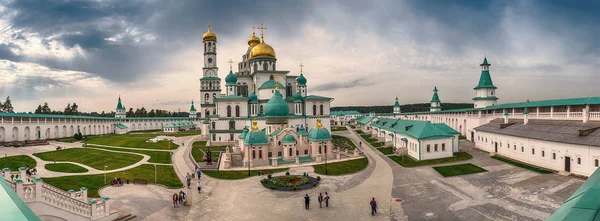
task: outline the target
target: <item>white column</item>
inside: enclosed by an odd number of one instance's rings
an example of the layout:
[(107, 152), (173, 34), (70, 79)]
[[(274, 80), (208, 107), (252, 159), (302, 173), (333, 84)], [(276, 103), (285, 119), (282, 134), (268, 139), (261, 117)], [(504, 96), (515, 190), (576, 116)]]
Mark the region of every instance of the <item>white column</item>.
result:
[(37, 202), (41, 202), (42, 200), (42, 186), (43, 182), (42, 182), (41, 178), (37, 177), (34, 178), (35, 188), (35, 193), (36, 193), (35, 197), (35, 201)]
[(539, 107), (536, 107), (536, 118), (539, 118)]
[(105, 216), (108, 216), (110, 211), (110, 207), (109, 198), (110, 197), (104, 196), (100, 198), (104, 201), (105, 205), (104, 203), (105, 213), (104, 211)]
[(19, 178), (15, 180), (16, 187), (16, 191), (15, 191), (19, 197), (23, 198), (23, 182), (22, 178)]
[(552, 105), (550, 108), (550, 118), (554, 117), (553, 116), (553, 111), (554, 109)]
[(85, 187), (81, 187), (80, 190), (82, 194), (82, 200), (84, 201), (88, 201), (88, 199), (87, 195), (88, 189)]
[(567, 106), (567, 118), (571, 117), (570, 116), (570, 112), (571, 106)]

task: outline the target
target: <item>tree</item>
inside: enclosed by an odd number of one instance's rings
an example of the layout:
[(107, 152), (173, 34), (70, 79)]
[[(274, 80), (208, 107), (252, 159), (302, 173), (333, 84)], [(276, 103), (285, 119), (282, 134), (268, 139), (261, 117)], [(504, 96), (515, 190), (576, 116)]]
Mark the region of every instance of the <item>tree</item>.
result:
[(70, 104), (68, 103), (66, 108), (65, 108), (63, 113), (66, 115), (71, 115), (72, 113)]
[(49, 106), (47, 102), (45, 102), (43, 106), (41, 108), (42, 113), (45, 114), (51, 114), (52, 112), (52, 111)]
[(128, 112), (126, 113), (126, 117), (133, 117), (135, 114), (133, 110), (133, 108), (130, 108)]
[(71, 105), (72, 114), (75, 115), (79, 114), (78, 107), (79, 106), (75, 103), (73, 103), (72, 107)]
[(1, 103), (3, 102), (0, 102), (0, 112), (4, 112), (3, 107), (5, 106)]
[(13, 113), (14, 113), (14, 109), (11, 102), (10, 97), (11, 96), (8, 96), (2, 107), (2, 112)]
[(34, 113), (37, 114), (42, 114), (42, 106), (40, 105), (39, 104)]

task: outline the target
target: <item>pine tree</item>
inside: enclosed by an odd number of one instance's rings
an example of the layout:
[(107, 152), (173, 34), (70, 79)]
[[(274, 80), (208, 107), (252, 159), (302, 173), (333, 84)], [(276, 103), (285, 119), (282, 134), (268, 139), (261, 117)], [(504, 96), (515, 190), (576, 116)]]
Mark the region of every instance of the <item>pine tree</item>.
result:
[(68, 103), (66, 108), (65, 108), (63, 113), (66, 115), (71, 115), (72, 113), (70, 104)]
[(41, 108), (42, 113), (45, 114), (51, 114), (52, 112), (47, 102), (45, 102), (43, 106)]
[(72, 114), (74, 115), (78, 115), (79, 113), (78, 109), (78, 105), (75, 103), (73, 103), (72, 107), (71, 105)]
[(12, 113), (14, 113), (14, 109), (11, 102), (10, 97), (9, 95), (6, 99), (6, 100), (3, 105), (3, 112)]
[(134, 114), (133, 108), (130, 108), (128, 112), (126, 113), (126, 117), (134, 117), (135, 113)]
[(34, 113), (37, 114), (42, 114), (42, 106), (40, 105), (39, 104)]

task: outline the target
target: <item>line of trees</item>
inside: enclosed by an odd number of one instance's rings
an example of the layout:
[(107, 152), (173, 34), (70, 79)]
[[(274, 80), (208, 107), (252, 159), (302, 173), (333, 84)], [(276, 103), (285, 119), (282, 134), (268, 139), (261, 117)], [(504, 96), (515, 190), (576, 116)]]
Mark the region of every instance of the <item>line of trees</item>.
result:
[[(379, 113), (393, 113), (393, 106), (389, 105), (390, 106), (352, 106), (332, 107), (330, 111), (346, 111), (355, 110), (361, 113), (368, 113), (372, 112)], [(401, 112), (426, 112), (430, 110), (430, 103), (418, 103), (416, 104), (411, 104), (401, 105)], [(472, 108), (474, 107), (473, 103), (441, 103), (442, 110), (448, 110), (468, 108)]]
[(0, 102), (0, 112), (13, 113), (14, 113), (14, 109), (11, 102), (10, 97), (11, 96), (8, 96), (5, 101), (4, 103)]

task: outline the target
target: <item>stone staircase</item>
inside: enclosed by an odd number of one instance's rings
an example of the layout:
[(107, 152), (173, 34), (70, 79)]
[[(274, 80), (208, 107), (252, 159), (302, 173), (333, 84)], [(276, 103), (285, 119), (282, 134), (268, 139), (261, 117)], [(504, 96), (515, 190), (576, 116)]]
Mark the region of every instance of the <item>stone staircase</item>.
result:
[(118, 213), (118, 218), (114, 221), (126, 221), (131, 220), (137, 217), (135, 214), (133, 214), (126, 212), (123, 211)]
[(62, 190), (42, 181), (39, 177), (31, 177), (26, 175), (26, 168), (21, 167), (18, 172), (14, 172), (7, 168), (2, 169), (2, 176), (10, 186), (35, 214), (42, 219), (51, 219), (55, 220), (58, 217), (71, 221), (112, 221), (118, 218), (117, 211), (111, 210), (108, 196), (100, 199), (88, 199), (87, 194), (87, 188), (81, 187), (79, 191), (72, 190), (66, 191)]

